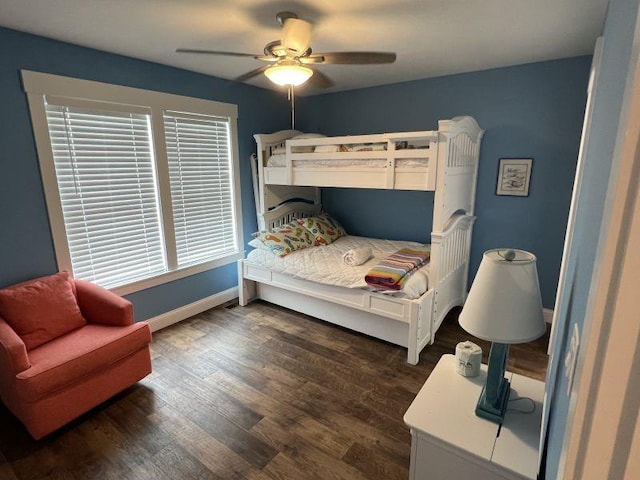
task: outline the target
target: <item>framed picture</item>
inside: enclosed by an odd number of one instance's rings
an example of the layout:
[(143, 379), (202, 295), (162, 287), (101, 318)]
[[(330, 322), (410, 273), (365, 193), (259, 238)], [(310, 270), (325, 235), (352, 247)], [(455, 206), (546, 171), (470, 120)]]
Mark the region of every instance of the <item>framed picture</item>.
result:
[(499, 164), (496, 195), (523, 196), (528, 196), (533, 159), (501, 158)]

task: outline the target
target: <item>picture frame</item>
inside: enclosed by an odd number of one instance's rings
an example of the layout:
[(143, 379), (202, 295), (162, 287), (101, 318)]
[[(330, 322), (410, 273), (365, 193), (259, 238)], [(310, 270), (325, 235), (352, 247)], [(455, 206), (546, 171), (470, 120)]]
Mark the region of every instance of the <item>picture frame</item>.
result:
[(531, 158), (500, 158), (499, 165), (496, 192), (497, 195), (517, 196), (529, 196), (529, 191), (533, 159)]

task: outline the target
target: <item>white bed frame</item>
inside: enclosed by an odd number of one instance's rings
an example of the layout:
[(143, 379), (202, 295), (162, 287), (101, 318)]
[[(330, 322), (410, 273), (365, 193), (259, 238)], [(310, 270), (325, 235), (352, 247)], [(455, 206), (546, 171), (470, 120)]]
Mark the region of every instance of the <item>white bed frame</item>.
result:
[[(269, 229), (289, 222), (294, 219), (316, 215), (320, 210), (320, 186), (422, 190), (435, 190), (430, 263), (429, 290), (418, 299), (410, 300), (357, 289), (351, 289), (295, 279), (244, 260), (238, 262), (239, 302), (243, 306), (253, 299), (259, 298), (390, 342), (408, 348), (408, 363), (418, 364), (420, 351), (435, 339), (435, 333), (451, 308), (463, 304), (466, 297), (468, 272), (480, 144), (483, 132), (472, 117), (458, 117), (440, 122), (438, 131), (413, 132), (314, 139), (291, 140), (298, 132), (289, 130), (267, 135), (254, 135), (259, 149), (257, 163), (252, 163), (258, 224), (261, 229)], [(388, 141), (387, 150), (375, 152), (295, 153), (296, 147), (334, 144), (375, 142)], [(386, 167), (379, 168), (347, 167), (305, 167), (304, 160), (319, 158), (387, 158)], [(287, 167), (266, 167), (268, 158), (276, 147), (285, 148), (287, 153)], [(418, 167), (399, 167), (394, 163), (397, 158), (425, 158), (425, 165)], [(395, 150), (395, 141), (406, 141), (429, 145), (429, 149)], [(312, 203), (293, 202), (282, 203), (299, 197)]]

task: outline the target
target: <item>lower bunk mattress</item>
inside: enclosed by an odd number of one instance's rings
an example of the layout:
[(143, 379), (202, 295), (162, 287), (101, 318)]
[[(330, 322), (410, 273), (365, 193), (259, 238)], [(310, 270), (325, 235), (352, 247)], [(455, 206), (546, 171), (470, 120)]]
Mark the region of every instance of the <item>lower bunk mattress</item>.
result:
[[(246, 261), (263, 267), (272, 271), (284, 274), (299, 279), (349, 288), (365, 289), (371, 291), (378, 291), (366, 284), (364, 277), (372, 268), (391, 254), (402, 248), (428, 249), (429, 246), (415, 242), (386, 240), (348, 235), (339, 238), (329, 245), (313, 247), (295, 251), (283, 257), (275, 255), (267, 248), (258, 248), (248, 253)], [(427, 291), (429, 284), (429, 274), (430, 266), (427, 264), (412, 274), (401, 291), (379, 291), (386, 294), (401, 298), (416, 299)], [(355, 266), (347, 266), (342, 257), (348, 251), (360, 247), (367, 247), (371, 249), (372, 255), (370, 259), (361, 265)]]

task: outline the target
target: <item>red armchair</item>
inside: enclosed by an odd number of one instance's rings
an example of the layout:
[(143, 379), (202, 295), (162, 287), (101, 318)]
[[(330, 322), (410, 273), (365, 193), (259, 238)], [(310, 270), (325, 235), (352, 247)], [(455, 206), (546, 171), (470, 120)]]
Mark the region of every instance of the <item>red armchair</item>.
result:
[(66, 272), (44, 277), (0, 290), (0, 398), (10, 411), (20, 419), (34, 438), (38, 440), (140, 380), (151, 372), (149, 345), (152, 336), (147, 322), (134, 323), (132, 303), (107, 290), (90, 283), (71, 279)]

